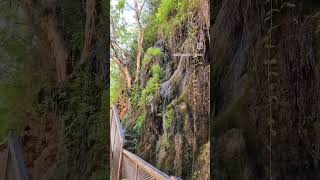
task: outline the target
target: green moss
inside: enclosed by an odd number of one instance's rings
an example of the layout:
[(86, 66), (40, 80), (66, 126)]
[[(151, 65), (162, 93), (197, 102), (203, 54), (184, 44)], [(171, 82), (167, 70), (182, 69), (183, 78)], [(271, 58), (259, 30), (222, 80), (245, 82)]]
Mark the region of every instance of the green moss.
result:
[(152, 58), (157, 57), (161, 55), (161, 49), (159, 48), (151, 48), (153, 47), (149, 48), (148, 49), (146, 53), (142, 62), (142, 66), (145, 66), (151, 62)]
[(197, 6), (199, 4), (197, 0), (163, 0), (160, 5), (156, 14), (156, 16), (155, 20), (159, 26), (159, 30), (165, 37), (169, 37), (172, 33), (174, 29), (181, 26), (184, 21), (185, 23), (187, 19), (192, 16), (193, 12)]
[(173, 106), (170, 106), (170, 107), (167, 111), (165, 115), (164, 121), (163, 126), (164, 124), (164, 129), (167, 130), (171, 127), (173, 122), (174, 122), (175, 116), (175, 111)]
[(162, 73), (163, 75), (161, 68), (159, 64), (156, 64), (152, 66), (152, 76), (148, 82), (147, 83), (146, 87), (142, 90), (141, 95), (141, 97), (139, 103), (139, 108), (140, 106), (143, 110), (145, 106), (145, 105), (150, 102), (153, 97), (153, 96), (160, 88), (160, 81), (162, 77)]
[(147, 52), (145, 52), (149, 55), (155, 56), (159, 56), (161, 53), (161, 49), (159, 48), (148, 48)]

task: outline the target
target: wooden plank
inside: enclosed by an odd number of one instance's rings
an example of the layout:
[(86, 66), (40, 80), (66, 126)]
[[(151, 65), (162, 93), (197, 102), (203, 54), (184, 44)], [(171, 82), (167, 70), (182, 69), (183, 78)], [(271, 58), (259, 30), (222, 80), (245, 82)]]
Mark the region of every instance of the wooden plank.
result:
[(135, 180), (138, 180), (138, 164), (136, 164), (136, 169)]
[[(121, 125), (118, 113), (118, 111), (115, 105), (113, 105), (110, 120), (111, 133), (115, 132), (111, 136), (115, 139), (111, 139), (111, 143), (113, 140), (115, 144), (118, 141), (120, 141), (120, 147), (116, 148), (114, 143), (112, 149), (118, 151), (120, 150), (118, 167), (116, 174), (116, 180), (120, 180), (121, 178), (121, 174), (123, 166), (122, 163), (123, 156), (125, 156), (136, 165), (136, 172), (135, 177), (137, 180), (138, 176), (138, 168), (140, 168), (155, 178), (153, 179), (161, 180), (165, 180), (176, 179), (174, 176), (170, 177), (164, 173), (154, 167), (136, 155), (124, 149), (123, 150), (123, 146), (126, 140), (125, 141), (124, 131)], [(112, 152), (116, 155), (118, 153)]]
[(117, 128), (119, 135), (122, 140), (125, 140), (124, 134), (124, 130), (123, 130), (121, 125), (120, 120), (118, 113), (118, 111), (115, 105), (113, 105), (113, 120), (115, 120)]
[(123, 141), (121, 140), (120, 139), (121, 143), (120, 142), (121, 146), (120, 145), (121, 149), (120, 151), (119, 154), (120, 152), (119, 163), (117, 175), (117, 180), (120, 180), (121, 178), (121, 172), (122, 168), (121, 170), (122, 166), (122, 153)]
[(156, 168), (154, 167), (150, 164), (145, 161), (136, 155), (124, 149), (122, 151), (123, 155), (124, 155), (131, 160), (136, 164), (142, 169), (151, 175), (155, 178), (159, 180), (170, 180), (170, 177)]

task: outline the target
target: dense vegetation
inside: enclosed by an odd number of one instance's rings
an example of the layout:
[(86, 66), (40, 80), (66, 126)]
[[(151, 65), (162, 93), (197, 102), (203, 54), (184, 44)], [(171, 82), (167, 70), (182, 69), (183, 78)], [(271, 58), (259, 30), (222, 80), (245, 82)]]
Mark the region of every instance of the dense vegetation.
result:
[(205, 56), (207, 51), (199, 52), (196, 47), (197, 42), (207, 45), (208, 14), (208, 1), (182, 0), (152, 0), (142, 1), (136, 0), (132, 2), (126, 1), (111, 1), (111, 50), (110, 63), (118, 66), (111, 66), (111, 71), (117, 72), (121, 79), (111, 77), (112, 86), (111, 97), (120, 110), (120, 116), (123, 125), (126, 129), (126, 134), (133, 137), (136, 143), (134, 148), (139, 156), (166, 173), (185, 178), (193, 178), (197, 179), (208, 178), (208, 162), (199, 161), (202, 152), (208, 150), (208, 109), (207, 100), (194, 95), (198, 92), (204, 92), (204, 97), (208, 92), (208, 60), (204, 57), (198, 59), (203, 62), (201, 67), (195, 65), (193, 58), (175, 56), (174, 53), (201, 53)]
[[(1, 2), (0, 23), (0, 37), (1, 41), (0, 48), (0, 59), (1, 63), (0, 72), (0, 112), (0, 139), (6, 138), (8, 129), (16, 127), (20, 124), (24, 123), (22, 119), (26, 118), (25, 113), (34, 113), (32, 107), (31, 96), (34, 95), (34, 92), (39, 90), (40, 86), (44, 83), (45, 77), (40, 76), (45, 74), (39, 71), (36, 73), (32, 70), (38, 70), (38, 67), (33, 67), (37, 62), (31, 60), (37, 55), (38, 52), (31, 53), (31, 49), (35, 47), (38, 41), (33, 38), (33, 32), (25, 13), (20, 9), (18, 9), (19, 14), (15, 8), (9, 8), (9, 2)], [(37, 79), (37, 83), (29, 84), (33, 79)], [(33, 44), (29, 43), (33, 40)]]
[(108, 1), (104, 0), (99, 1), (91, 0), (81, 2), (72, 0), (48, 2), (23, 0), (19, 1), (5, 1), (0, 1), (0, 36), (1, 40), (0, 49), (1, 72), (0, 81), (0, 139), (6, 137), (9, 128), (16, 128), (21, 138), (23, 153), (28, 170), (32, 179), (108, 179), (108, 140), (107, 135), (109, 111), (107, 109), (109, 102), (108, 82), (109, 71), (106, 60), (108, 56), (105, 44), (108, 44)]

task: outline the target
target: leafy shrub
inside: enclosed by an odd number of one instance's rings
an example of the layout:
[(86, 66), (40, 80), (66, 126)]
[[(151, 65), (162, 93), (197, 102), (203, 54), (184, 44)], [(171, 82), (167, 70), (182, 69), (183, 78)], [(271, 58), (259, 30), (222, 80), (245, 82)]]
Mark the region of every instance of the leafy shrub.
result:
[(129, 91), (130, 102), (132, 107), (138, 107), (141, 95), (141, 88), (139, 87), (140, 86), (135, 84)]
[[(107, 133), (108, 123), (104, 122), (109, 115), (107, 110), (106, 112), (106, 107), (101, 105), (107, 105), (109, 99), (107, 95), (107, 89), (100, 81), (93, 72), (93, 67), (83, 67), (77, 70), (76, 77), (71, 81), (66, 81), (63, 89), (59, 89), (57, 96), (60, 97), (58, 104), (58, 110), (64, 118), (64, 137), (63, 141), (66, 148), (66, 152), (71, 155), (66, 157), (66, 169), (68, 169), (68, 174), (77, 174), (81, 173), (85, 175), (92, 175), (87, 169), (87, 167), (94, 167), (103, 168), (101, 164), (107, 160), (105, 154), (105, 147), (107, 147), (106, 137)], [(78, 162), (78, 158), (77, 154), (83, 154), (83, 161), (88, 162), (85, 166)], [(93, 161), (92, 157), (99, 157)]]
[(159, 48), (151, 48), (153, 47), (149, 48), (147, 51), (147, 54), (153, 56), (159, 56), (161, 53), (161, 49)]
[(142, 114), (138, 116), (137, 120), (135, 122), (135, 126), (134, 124), (133, 130), (136, 135), (136, 136), (140, 136), (142, 128), (144, 124), (144, 122), (146, 118), (146, 115), (147, 114), (143, 113)]
[(153, 47), (149, 48), (148, 49), (145, 56), (144, 57), (143, 62), (142, 60), (142, 65), (144, 66), (148, 64), (149, 64), (153, 57), (156, 57), (161, 55), (161, 49), (159, 48), (151, 48)]
[(160, 5), (157, 12), (156, 13), (155, 23), (160, 27), (158, 28), (162, 35), (163, 35), (168, 38), (172, 34), (173, 30), (177, 27), (181, 27), (182, 23), (187, 21), (186, 20), (190, 17), (191, 17), (195, 8), (199, 4), (197, 0), (163, 0)]
[(115, 103), (121, 94), (121, 92), (124, 88), (125, 86), (124, 81), (122, 76), (119, 76), (121, 73), (120, 69), (117, 64), (112, 61), (110, 63), (110, 106)]
[(156, 16), (158, 24), (162, 24), (167, 21), (169, 20), (170, 16), (171, 14), (172, 16), (174, 12), (177, 11), (177, 5), (179, 2), (180, 4), (182, 0), (162, 0), (162, 1), (158, 10), (156, 14)]
[(155, 16), (152, 16), (151, 20), (150, 21), (146, 26), (144, 32), (144, 41), (143, 46), (144, 44), (144, 49), (148, 49), (147, 48), (154, 45), (158, 38), (158, 34), (159, 24), (158, 25), (155, 21)]
[(134, 125), (133, 130), (136, 135), (136, 137), (139, 137), (141, 133), (141, 130), (144, 124), (144, 122), (146, 118), (146, 112), (145, 107), (147, 103), (149, 103), (156, 91), (158, 91), (160, 87), (160, 81), (162, 77), (162, 72), (159, 64), (157, 64), (152, 66), (152, 76), (148, 82), (147, 83), (146, 87), (142, 90), (140, 99), (139, 97), (140, 88), (135, 87), (134, 89), (133, 89), (135, 93), (133, 96), (137, 96), (137, 99), (136, 98), (132, 98), (131, 101), (133, 103), (137, 103), (133, 100), (135, 100), (139, 99), (138, 107), (139, 105), (141, 112), (141, 113), (136, 120)]

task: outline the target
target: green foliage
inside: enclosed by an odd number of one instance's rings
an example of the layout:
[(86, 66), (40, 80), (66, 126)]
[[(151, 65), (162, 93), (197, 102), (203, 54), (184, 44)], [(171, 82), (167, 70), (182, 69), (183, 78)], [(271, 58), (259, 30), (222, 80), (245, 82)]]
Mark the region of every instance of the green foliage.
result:
[(109, 13), (110, 5), (110, 1), (108, 0), (101, 0), (101, 11), (103, 12), (101, 12), (104, 17), (107, 17), (108, 15), (108, 19), (110, 14)]
[(138, 107), (140, 108), (141, 112), (135, 122), (134, 127), (133, 129), (137, 137), (139, 137), (141, 133), (141, 130), (144, 124), (144, 122), (146, 118), (146, 112), (145, 108), (146, 104), (150, 102), (153, 97), (154, 94), (159, 90), (160, 86), (160, 81), (162, 77), (162, 72), (159, 64), (156, 64), (152, 66), (152, 76), (148, 82), (146, 86), (142, 91), (140, 96), (140, 92), (141, 90), (137, 86), (133, 88), (133, 92), (131, 99), (132, 104), (136, 104), (138, 100)]
[(159, 48), (149, 48), (146, 53), (149, 55), (154, 56), (159, 56), (161, 53), (161, 49)]
[(116, 6), (116, 8), (122, 10), (120, 9), (124, 9), (126, 1), (127, 0), (120, 0)]
[(82, 31), (75, 31), (77, 32), (70, 33), (70, 46), (73, 51), (77, 51), (81, 49), (84, 42), (84, 32)]
[(150, 102), (152, 98), (156, 91), (158, 91), (160, 87), (160, 81), (162, 77), (162, 73), (161, 68), (159, 64), (156, 64), (152, 66), (152, 76), (148, 82), (147, 83), (146, 87), (142, 90), (141, 97), (139, 103), (139, 107), (144, 108), (146, 104)]
[(174, 106), (172, 104), (168, 106), (163, 121), (163, 126), (164, 132), (163, 137), (163, 141), (162, 143), (166, 149), (169, 149), (171, 147), (170, 144), (170, 135), (174, 134), (172, 133), (174, 132), (170, 132), (175, 128), (171, 126), (174, 126), (175, 118), (176, 118)]
[(168, 37), (171, 35), (175, 28), (180, 27), (186, 20), (192, 16), (194, 10), (197, 6), (200, 3), (196, 0), (162, 0), (157, 12), (156, 11), (155, 20), (156, 23), (159, 27), (159, 31), (163, 36)]
[(139, 115), (135, 122), (133, 129), (133, 130), (137, 137), (139, 137), (141, 134), (142, 128), (144, 124), (146, 118), (146, 114), (144, 111), (143, 113)]
[(139, 85), (134, 85), (130, 90), (129, 94), (131, 106), (134, 107), (138, 107), (140, 98), (141, 96), (141, 89)]
[[(137, 35), (136, 30), (134, 25), (130, 24), (132, 22), (127, 22), (126, 16), (124, 14), (122, 7), (122, 5), (124, 9), (125, 1), (121, 0), (121, 1), (117, 3), (114, 6), (114, 3), (111, 3), (112, 6), (110, 8), (111, 22), (113, 26), (112, 29), (114, 29), (114, 33), (110, 34), (114, 37), (110, 37), (113, 39), (127, 52), (130, 52), (132, 49), (132, 45), (135, 44), (136, 37)], [(111, 54), (114, 53), (111, 50)]]
[(128, 122), (128, 121), (130, 117), (130, 113), (131, 112), (127, 113), (121, 122), (122, 127), (125, 127), (127, 122)]
[(161, 55), (161, 49), (159, 48), (151, 48), (153, 47), (149, 48), (148, 49), (146, 53), (142, 62), (142, 66), (144, 66), (150, 63), (152, 59), (153, 58)]
[(160, 25), (161, 24), (169, 20), (170, 16), (171, 16), (178, 10), (177, 8), (177, 4), (182, 2), (182, 0), (162, 0), (162, 1), (158, 10), (156, 14), (157, 21)]
[[(93, 73), (92, 67), (88, 66), (77, 70), (75, 80), (65, 82), (64, 88), (57, 91), (57, 97), (60, 97), (58, 103), (58, 109), (63, 116), (64, 124), (64, 142), (66, 149), (66, 153), (70, 154), (66, 158), (68, 173), (73, 174), (82, 174), (89, 173), (87, 170), (88, 166), (102, 168), (100, 164), (105, 164), (106, 160), (105, 152), (107, 145), (107, 134), (108, 123), (104, 122), (108, 118), (109, 114), (102, 105), (106, 105), (108, 100), (107, 90), (103, 83), (97, 78), (97, 74)], [(77, 163), (79, 158), (76, 154), (83, 154), (82, 159), (86, 162), (88, 162), (86, 166), (81, 163)], [(97, 157), (94, 159), (91, 157)]]
[(172, 125), (173, 121), (174, 123), (175, 115), (175, 111), (173, 106), (170, 106), (170, 108), (168, 108), (166, 114), (165, 113), (164, 124), (163, 122), (164, 128), (165, 130), (169, 130), (169, 129)]
[(9, 128), (15, 128), (17, 129), (23, 125), (24, 116), (24, 112), (32, 113), (32, 100), (31, 96), (33, 92), (30, 90), (36, 90), (36, 86), (34, 82), (32, 87), (29, 85), (33, 79), (31, 73), (26, 69), (30, 67), (29, 65), (33, 58), (29, 48), (31, 45), (25, 42), (30, 40), (32, 36), (32, 32), (27, 27), (27, 20), (22, 12), (19, 16), (17, 13), (16, 1), (12, 1), (12, 7), (9, 6), (9, 1), (4, 1), (0, 3), (1, 10), (0, 13), (1, 24), (0, 29), (0, 140), (7, 136), (7, 132)]
[(146, 26), (144, 32), (144, 41), (143, 46), (144, 44), (144, 49), (146, 49), (151, 46), (153, 46), (158, 39), (158, 34), (159, 24), (157, 24), (155, 20), (155, 16), (152, 16), (150, 19), (149, 23)]
[(121, 77), (120, 69), (117, 64), (113, 61), (110, 61), (110, 106), (116, 102), (119, 97), (121, 93), (121, 92), (125, 87), (124, 81), (122, 75)]
[[(85, 20), (86, 15), (84, 7), (85, 5), (80, 2), (80, 4), (78, 0), (63, 0), (65, 1), (61, 1), (62, 12), (63, 24), (64, 29), (66, 33), (66, 37), (67, 47), (72, 50), (74, 55), (77, 57), (79, 57), (84, 42)], [(104, 8), (103, 5), (102, 8)]]

